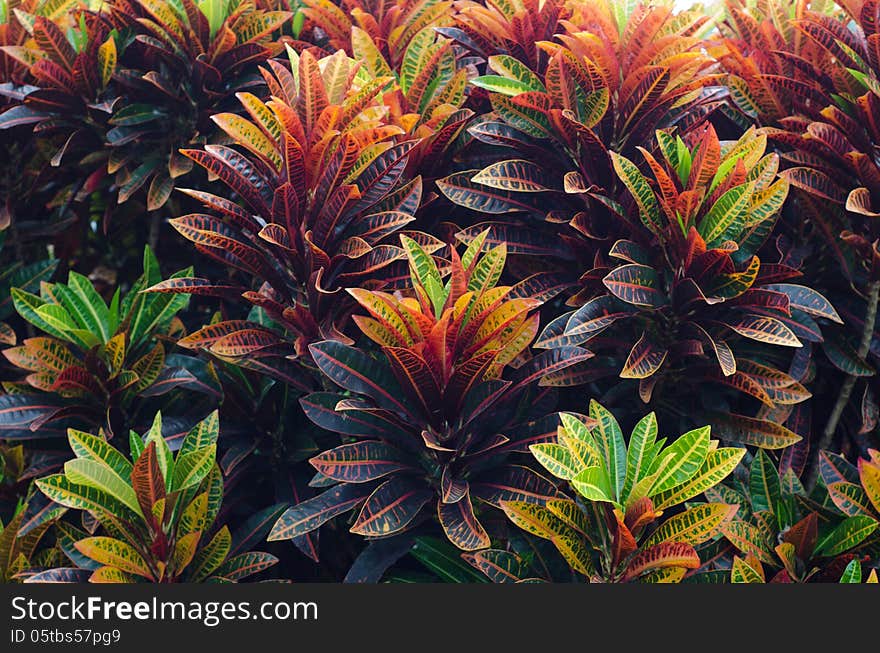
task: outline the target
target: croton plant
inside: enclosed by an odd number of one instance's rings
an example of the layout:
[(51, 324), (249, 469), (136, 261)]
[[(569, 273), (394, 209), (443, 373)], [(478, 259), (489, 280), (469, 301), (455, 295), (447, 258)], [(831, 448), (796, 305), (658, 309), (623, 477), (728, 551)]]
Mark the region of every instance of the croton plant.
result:
[(5, 582), (227, 582), (241, 580), (443, 582), (875, 583), (880, 565), (879, 387), (880, 221), (880, 0), (625, 0), (0, 0), (0, 574)]
[(354, 440), (310, 459), (318, 473), (314, 484), (331, 486), (319, 495), (288, 510), (275, 525), (269, 539), (286, 539), (312, 530), (334, 516), (360, 506), (351, 532), (370, 537), (390, 537), (410, 527), (425, 512), (433, 512), (450, 542), (467, 551), (487, 547), (491, 538), (477, 516), (474, 500), (496, 508), (504, 500), (543, 502), (557, 493), (554, 485), (526, 465), (513, 465), (509, 455), (548, 435), (526, 427), (529, 419), (540, 418), (545, 392), (532, 390), (532, 383), (559, 373), (591, 353), (573, 348), (521, 360), (538, 329), (537, 300), (523, 295), (524, 288), (498, 285), (507, 253), (503, 244), (480, 255), (487, 233), (482, 234), (459, 255), (451, 246), (448, 278), (444, 282), (436, 262), (415, 240), (401, 237), (410, 267), (414, 296), (400, 297), (377, 291), (349, 290), (369, 315), (352, 318), (364, 334), (382, 349), (379, 357), (334, 340), (312, 344), (311, 354), (319, 369), (340, 388), (353, 394), (312, 393), (301, 400), (307, 416), (319, 425)]

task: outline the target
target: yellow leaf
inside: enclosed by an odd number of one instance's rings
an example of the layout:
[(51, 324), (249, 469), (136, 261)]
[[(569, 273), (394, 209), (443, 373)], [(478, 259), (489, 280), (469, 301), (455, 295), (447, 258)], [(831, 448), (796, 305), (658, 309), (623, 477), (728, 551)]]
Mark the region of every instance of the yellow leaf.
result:
[(217, 113), (210, 118), (228, 135), (237, 143), (262, 159), (276, 170), (281, 170), (283, 161), (280, 153), (261, 129), (245, 118), (231, 113)]
[(89, 537), (78, 541), (74, 545), (77, 550), (88, 558), (107, 566), (114, 567), (121, 571), (134, 574), (145, 578), (152, 579), (152, 574), (143, 558), (132, 546), (120, 540), (109, 537)]
[(874, 509), (880, 512), (880, 465), (873, 464), (864, 459), (860, 459), (858, 465), (860, 480), (866, 494)]
[(112, 35), (98, 48), (98, 65), (102, 83), (105, 87), (108, 84), (115, 70), (117, 62), (117, 51), (115, 41)]
[(757, 562), (760, 572), (745, 562), (742, 558), (735, 556), (733, 562), (731, 572), (731, 583), (764, 583), (763, 570)]
[(708, 541), (720, 532), (722, 525), (734, 516), (738, 506), (716, 503), (693, 507), (668, 519), (644, 542), (644, 546), (665, 541), (674, 542), (684, 542), (696, 546)]
[(194, 531), (179, 538), (175, 546), (171, 562), (169, 566), (175, 575), (180, 575), (191, 562), (196, 553), (201, 535), (201, 531)]

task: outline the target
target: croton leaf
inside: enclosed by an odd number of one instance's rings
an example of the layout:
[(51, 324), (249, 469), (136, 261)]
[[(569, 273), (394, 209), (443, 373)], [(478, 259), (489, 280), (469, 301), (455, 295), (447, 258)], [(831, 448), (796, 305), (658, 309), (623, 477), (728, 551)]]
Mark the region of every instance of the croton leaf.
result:
[(617, 268), (611, 272), (603, 279), (603, 283), (614, 296), (627, 303), (639, 306), (658, 308), (667, 303), (667, 299), (656, 271), (651, 267), (635, 264), (629, 264)]
[(373, 491), (364, 503), (361, 511), (351, 529), (353, 533), (375, 537), (391, 535), (406, 528), (434, 494), (410, 477), (404, 476), (396, 476), (386, 481)]

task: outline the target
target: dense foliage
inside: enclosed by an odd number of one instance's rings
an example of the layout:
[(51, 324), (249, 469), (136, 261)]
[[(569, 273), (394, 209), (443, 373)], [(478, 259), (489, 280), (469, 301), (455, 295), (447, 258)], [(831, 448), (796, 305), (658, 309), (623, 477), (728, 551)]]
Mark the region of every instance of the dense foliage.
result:
[(0, 0), (0, 572), (3, 582), (234, 582), (245, 579), (368, 582), (876, 582), (880, 565), (880, 336), (876, 325), (880, 288), (880, 2), (873, 0), (729, 0), (704, 6), (662, 0)]

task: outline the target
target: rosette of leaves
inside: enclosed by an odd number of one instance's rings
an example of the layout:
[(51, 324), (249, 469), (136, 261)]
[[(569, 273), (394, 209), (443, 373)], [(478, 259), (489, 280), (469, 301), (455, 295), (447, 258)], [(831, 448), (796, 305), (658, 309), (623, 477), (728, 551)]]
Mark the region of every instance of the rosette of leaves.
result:
[[(642, 224), (639, 240), (620, 240), (611, 248), (608, 262), (589, 271), (598, 294), (576, 311), (559, 317), (547, 326), (537, 346), (584, 344), (597, 352), (626, 350), (618, 376), (638, 380), (641, 399), (649, 402), (659, 378), (673, 380), (678, 391), (680, 381), (708, 381), (745, 393), (769, 407), (797, 404), (810, 396), (808, 391), (778, 363), (766, 345), (800, 348), (804, 342), (819, 342), (822, 338), (818, 319), (841, 322), (832, 305), (819, 293), (791, 281), (800, 275), (797, 270), (781, 263), (763, 264), (757, 253), (771, 232), (788, 191), (788, 181), (776, 179), (778, 156), (765, 153), (766, 139), (751, 130), (735, 142), (721, 143), (709, 125), (692, 147), (665, 132), (657, 132), (661, 156), (659, 161), (647, 150), (641, 151), (653, 178), (650, 183), (632, 160), (612, 154), (617, 172), (631, 195), (630, 205)], [(763, 345), (740, 344), (743, 339)]]
[[(857, 1), (811, 5), (784, 2), (769, 4), (760, 31), (754, 31), (755, 19), (731, 5), (729, 27), (732, 34), (722, 61), (731, 72), (732, 97), (740, 108), (767, 126), (761, 130), (780, 146), (786, 167), (781, 173), (798, 192), (794, 196), (795, 228), (807, 252), (803, 271), (819, 286), (838, 297), (835, 304), (846, 322), (846, 328), (830, 333), (822, 347), (830, 362), (847, 375), (842, 383), (832, 383), (838, 390), (816, 450), (828, 448), (839, 426), (853, 420), (851, 396), (859, 380), (873, 376), (871, 357), (878, 295), (880, 291), (877, 269), (878, 255), (875, 201), (878, 190), (878, 170), (873, 154), (878, 135), (872, 113), (878, 105), (878, 62), (872, 43), (878, 38), (876, 24), (878, 3)], [(862, 396), (863, 416), (875, 412), (873, 394), (866, 383)], [(768, 39), (778, 44), (771, 56), (760, 54)], [(817, 477), (814, 463), (804, 482), (809, 488)], [(851, 436), (857, 439), (870, 429), (870, 420), (862, 419), (862, 432)], [(834, 370), (824, 375), (834, 380)], [(830, 271), (839, 268), (842, 276)]]
[(418, 33), (424, 30), (452, 25), (455, 14), (454, 3), (448, 0), (343, 0), (338, 5), (329, 0), (304, 0), (300, 13), (305, 17), (302, 34), (310, 34), (309, 41), (329, 52), (342, 49), (355, 58), (367, 62), (358, 56), (359, 43), (365, 43), (365, 37), (371, 42), (370, 51), (374, 51), (393, 69), (398, 69), (403, 61), (407, 48)]
[[(341, 293), (346, 286), (383, 287), (406, 273), (402, 263), (395, 269), (392, 264), (403, 259), (403, 250), (385, 239), (412, 221), (421, 197), (421, 178), (404, 181), (403, 175), (414, 140), (396, 141), (403, 130), (383, 122), (375, 99), (389, 80), (371, 78), (341, 51), (320, 61), (307, 51), (300, 57), (290, 49), (291, 68), (272, 60), (264, 74), (273, 98), (266, 103), (247, 93), (238, 94), (251, 119), (224, 113), (213, 118), (243, 151), (220, 145), (209, 145), (203, 150), (184, 150), (184, 154), (217, 176), (244, 201), (245, 209), (225, 198), (195, 190), (184, 191), (205, 204), (213, 214), (193, 214), (170, 220), (173, 227), (205, 254), (242, 273), (218, 284), (202, 278), (180, 278), (152, 287), (150, 292), (180, 292), (238, 299), (265, 312), (276, 328), (270, 328), (254, 320), (225, 320), (195, 332), (181, 342), (182, 346), (204, 349), (214, 355), (305, 388), (300, 368), (286, 358), (305, 355), (309, 343), (326, 338), (348, 339), (340, 332), (353, 305)], [(443, 245), (428, 235), (414, 234), (432, 252)]]
[[(719, 57), (730, 71), (731, 96), (742, 111), (767, 126), (763, 130), (786, 150), (782, 155), (789, 164), (783, 173), (795, 188), (802, 190), (820, 204), (820, 210), (810, 211), (810, 218), (819, 222), (821, 237), (841, 241), (832, 248), (848, 277), (877, 279), (876, 225), (876, 199), (880, 190), (880, 170), (873, 160), (873, 144), (880, 138), (871, 113), (880, 103), (877, 58), (871, 44), (875, 39), (878, 2), (855, 0), (808, 9), (805, 3), (775, 2), (758, 30), (757, 19), (731, 1), (728, 8), (728, 30), (732, 33)], [(766, 44), (771, 41), (778, 44), (768, 56)]]
[(874, 477), (879, 469), (874, 459), (861, 461), (858, 468), (836, 454), (824, 451), (820, 456), (820, 470), (824, 484), (808, 494), (792, 469), (776, 463), (765, 451), (759, 451), (751, 461), (748, 475), (744, 480), (728, 481), (706, 493), (714, 499), (738, 503), (740, 507), (734, 519), (724, 526), (724, 536), (736, 549), (730, 572), (732, 582), (836, 582), (850, 561), (858, 557), (876, 558), (878, 551), (878, 511), (870, 496), (877, 488)]
[[(4, 130), (21, 125), (33, 125), (34, 132), (50, 152), (48, 157), (53, 167), (60, 166), (65, 157), (74, 158), (77, 163), (64, 171), (70, 170), (74, 179), (64, 176), (61, 182), (69, 182), (75, 196), (83, 187), (92, 188), (106, 164), (106, 153), (102, 150), (107, 121), (115, 97), (111, 82), (117, 62), (117, 35), (103, 14), (79, 9), (73, 15), (70, 26), (65, 32), (62, 4), (42, 7), (46, 14), (33, 15), (17, 8), (14, 14), (31, 36), (21, 45), (4, 46), (3, 52), (28, 68), (28, 84), (18, 86), (10, 80), (0, 84), (0, 93), (13, 101), (13, 106), (0, 115), (0, 129)], [(54, 22), (51, 16), (59, 17), (59, 23)]]
[[(724, 502), (696, 503), (692, 502), (731, 473), (745, 454), (744, 448), (721, 448), (711, 439), (709, 426), (687, 432), (667, 445), (665, 438), (658, 440), (657, 419), (652, 412), (637, 422), (627, 443), (614, 416), (595, 401), (590, 402), (590, 416), (562, 412), (556, 441), (529, 445), (533, 456), (554, 476), (569, 483), (576, 499), (561, 497), (550, 499), (542, 505), (505, 499), (501, 505), (512, 522), (530, 534), (550, 541), (576, 572), (594, 582), (679, 582), (688, 572), (702, 567), (700, 548), (713, 543), (737, 508)], [(472, 557), (472, 563), (492, 577), (509, 579), (515, 564), (522, 570), (522, 559), (498, 553), (486, 556), (481, 552)], [(491, 558), (504, 559), (505, 575), (492, 570)], [(676, 514), (661, 519), (665, 512), (675, 509)]]
[(172, 3), (155, 0), (127, 0), (114, 3), (111, 8), (114, 20), (124, 27), (129, 37), (115, 78), (123, 92), (123, 100), (114, 105), (106, 140), (110, 150), (107, 172), (115, 175), (118, 202), (123, 203), (142, 188), (147, 188), (146, 205), (149, 212), (162, 207), (170, 197), (178, 179), (192, 169), (192, 162), (179, 153), (179, 148), (200, 145), (215, 137), (217, 127), (209, 120), (214, 114), (235, 106), (234, 94), (261, 84), (257, 66), (281, 51), (281, 45), (272, 37), (293, 15), (285, 11), (263, 11), (247, 0), (223, 2), (188, 0)]
[(835, 17), (808, 11), (797, 25), (812, 46), (826, 49), (837, 70), (818, 79), (825, 83), (811, 96), (812, 110), (780, 122), (780, 130), (769, 130), (772, 136), (797, 150), (795, 165), (783, 172), (793, 185), (820, 199), (845, 209), (850, 222), (839, 236), (860, 255), (864, 268), (856, 273), (868, 272), (872, 280), (880, 279), (880, 249), (876, 242), (880, 236), (875, 219), (880, 213), (880, 168), (873, 159), (874, 143), (880, 142), (880, 131), (875, 126), (875, 114), (880, 106), (880, 63), (872, 44), (879, 37), (876, 21), (880, 6), (876, 0), (839, 2), (847, 13), (851, 24)]
[[(410, 156), (413, 165), (425, 176), (448, 169), (449, 157), (444, 155), (453, 144), (474, 112), (464, 107), (468, 74), (464, 53), (455, 47), (454, 41), (439, 35), (435, 24), (412, 33), (401, 58), (382, 53), (380, 37), (374, 32), (353, 28), (351, 38), (353, 55), (374, 78), (392, 78), (396, 82), (382, 94), (382, 103), (389, 108), (387, 121), (402, 128), (409, 138), (420, 139)], [(406, 25), (404, 34), (410, 34), (411, 25)]]
[[(0, 6), (0, 47), (22, 47), (26, 41), (30, 37), (25, 27), (15, 14), (16, 5), (21, 3), (16, 1), (11, 8), (7, 2)], [(19, 85), (24, 84), (28, 75), (28, 66), (7, 54), (4, 50), (0, 49), (0, 79), (6, 80)], [(37, 4), (34, 0), (30, 0), (33, 5)]]
[(68, 522), (58, 527), (59, 546), (74, 566), (50, 569), (29, 577), (27, 582), (98, 582), (103, 583), (236, 582), (273, 566), (278, 559), (266, 553), (247, 551), (253, 540), (233, 536), (226, 525), (218, 529), (215, 523), (223, 498), (223, 477), (215, 461), (220, 419), (215, 411), (188, 432), (176, 454), (172, 454), (162, 434), (161, 416), (157, 414), (149, 431), (143, 438), (132, 431), (130, 435), (131, 460), (100, 437), (71, 429), (67, 436), (76, 458), (65, 464), (64, 472), (36, 480), (37, 487), (51, 500), (69, 509), (87, 511), (93, 515), (102, 530), (101, 535), (89, 535)]
[(470, 244), (460, 257), (453, 249), (445, 282), (435, 261), (415, 241), (402, 237), (410, 266), (414, 296), (401, 297), (358, 288), (349, 291), (370, 315), (353, 317), (364, 334), (382, 347), (378, 356), (336, 341), (315, 342), (310, 349), (318, 368), (342, 391), (314, 393), (300, 400), (307, 416), (318, 425), (345, 436), (345, 444), (310, 459), (318, 474), (312, 483), (331, 486), (316, 497), (291, 507), (277, 522), (268, 539), (287, 539), (314, 530), (333, 517), (360, 507), (350, 531), (371, 538), (386, 538), (403, 532), (434, 512), (448, 539), (460, 549), (473, 550), (488, 546), (490, 539), (477, 514), (486, 504), (497, 507), (503, 499), (539, 502), (557, 494), (554, 485), (527, 467), (511, 464), (510, 453), (524, 450), (528, 443), (553, 437), (546, 416), (547, 388), (533, 392), (532, 384), (592, 355), (584, 349), (549, 352), (524, 362), (521, 357), (537, 331), (536, 301), (524, 293), (526, 287), (496, 286), (506, 257), (503, 244), (479, 256), (486, 234)]
[[(677, 125), (684, 131), (717, 105), (703, 88), (712, 82), (712, 61), (701, 49), (700, 35), (708, 18), (697, 10), (675, 14), (665, 5), (639, 6), (630, 13), (616, 14), (614, 6), (621, 3), (586, 3), (572, 7), (575, 12), (557, 35), (533, 43), (542, 55), (540, 65), (503, 50), (488, 55), (488, 74), (472, 79), (472, 84), (489, 92), (492, 111), (468, 128), (475, 159), (481, 167), (457, 172), (437, 182), (440, 191), (452, 202), (491, 219), (492, 239), (507, 240), (511, 253), (591, 263), (597, 240), (626, 234), (630, 221), (619, 203), (624, 189), (615, 174), (610, 151), (633, 157), (638, 146), (650, 146), (656, 129)], [(572, 271), (581, 272), (569, 263), (561, 267), (573, 283)], [(488, 226), (480, 223), (464, 232), (472, 236)]]
[[(135, 420), (142, 399), (164, 395), (176, 388), (185, 387), (206, 393), (208, 403), (220, 396), (209, 369), (195, 361), (178, 355), (166, 357), (166, 342), (184, 334), (183, 324), (175, 315), (188, 305), (188, 296), (148, 295), (140, 292), (161, 279), (157, 260), (147, 247), (144, 254), (144, 273), (124, 297), (118, 288), (108, 304), (86, 277), (71, 270), (67, 283), (41, 284), (39, 296), (18, 288), (11, 289), (17, 313), (43, 333), (2, 352), (6, 359), (28, 375), (21, 382), (3, 384), (10, 394), (0, 397), (5, 409), (0, 420), (4, 438), (31, 438), (44, 436), (53, 431), (47, 425), (64, 420), (75, 420), (102, 427), (110, 437), (117, 431), (121, 420)], [(191, 268), (175, 273), (174, 278), (191, 275)], [(189, 401), (186, 408), (199, 410)]]
[(558, 0), (515, 0), (507, 2), (461, 0), (455, 3), (454, 25), (450, 27), (439, 27), (437, 31), (454, 40), (467, 50), (484, 61), (494, 55), (508, 55), (518, 60), (533, 70), (539, 70), (546, 62), (546, 56), (538, 45), (542, 42), (552, 40), (557, 33), (563, 31), (563, 21), (570, 18), (573, 8), (568, 3)]
[(9, 0), (0, 7), (0, 79), (20, 85), (33, 81), (29, 76), (29, 59), (26, 54), (24, 62), (12, 55), (7, 49), (21, 52), (33, 38), (33, 23), (38, 14), (54, 22), (61, 21), (75, 4), (77, 0)]
[(799, 116), (815, 114), (832, 102), (826, 91), (833, 85), (832, 78), (840, 74), (830, 52), (820, 43), (807, 35), (811, 29), (802, 22), (809, 17), (824, 17), (830, 20), (825, 26), (831, 39), (841, 36), (845, 26), (840, 20), (842, 12), (832, 1), (810, 3), (788, 0), (763, 0), (755, 6), (744, 0), (725, 0), (725, 14), (719, 26), (723, 39), (710, 47), (710, 53), (714, 55), (727, 73), (725, 82), (730, 92), (730, 98), (749, 123), (756, 121), (762, 126), (801, 120)]

